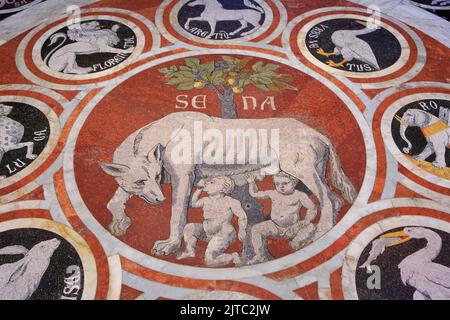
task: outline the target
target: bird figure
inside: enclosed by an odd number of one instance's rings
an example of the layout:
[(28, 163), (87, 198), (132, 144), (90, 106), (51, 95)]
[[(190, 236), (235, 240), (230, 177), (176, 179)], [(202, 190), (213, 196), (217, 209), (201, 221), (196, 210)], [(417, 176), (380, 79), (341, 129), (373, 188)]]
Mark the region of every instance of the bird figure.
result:
[(55, 251), (60, 246), (61, 241), (55, 238), (50, 240), (40, 242), (29, 250), (22, 246), (11, 246), (0, 249), (0, 255), (23, 255), (23, 258), (16, 262), (0, 265), (0, 300), (28, 300), (37, 289), (42, 279), (50, 264), (50, 261)]
[(334, 62), (333, 60), (329, 60), (326, 62), (329, 66), (337, 68), (339, 67), (343, 67), (346, 63), (356, 59), (370, 65), (377, 70), (381, 70), (376, 57), (372, 49), (368, 43), (358, 37), (359, 36), (372, 33), (380, 28), (377, 24), (367, 24), (362, 21), (356, 21), (366, 27), (360, 30), (341, 30), (335, 31), (330, 38), (335, 46), (334, 52), (330, 53), (325, 52), (324, 49), (320, 48), (316, 51), (318, 54), (327, 57), (342, 55), (343, 59), (341, 62)]
[(428, 242), (425, 247), (408, 256), (401, 261), (399, 265), (401, 279), (404, 285), (410, 286), (416, 289), (413, 295), (413, 300), (450, 300), (450, 268), (432, 261), (440, 254), (442, 247), (442, 239), (437, 233), (429, 229), (421, 227), (408, 227), (400, 231), (391, 233), (380, 236), (385, 239), (394, 238), (397, 240), (386, 245), (386, 248), (396, 246), (406, 242), (412, 239), (424, 239)]

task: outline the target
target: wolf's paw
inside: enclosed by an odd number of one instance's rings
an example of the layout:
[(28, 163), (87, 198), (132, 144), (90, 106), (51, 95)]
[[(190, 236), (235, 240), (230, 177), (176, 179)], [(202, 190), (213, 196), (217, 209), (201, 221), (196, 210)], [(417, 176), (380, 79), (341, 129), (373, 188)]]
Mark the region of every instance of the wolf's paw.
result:
[(161, 240), (155, 243), (151, 252), (154, 255), (159, 256), (164, 255), (168, 255), (175, 252), (180, 248), (181, 242), (180, 240), (176, 239), (169, 239), (165, 240)]
[(185, 252), (183, 252), (176, 257), (178, 261), (179, 260), (188, 258), (192, 258), (195, 257), (195, 252), (183, 251)]
[(232, 252), (233, 262), (237, 268), (238, 267), (239, 267), (243, 265), (243, 262), (240, 256), (237, 252), (234, 252), (233, 254)]
[(248, 264), (246, 265), (252, 265), (262, 263), (266, 261), (266, 259), (262, 256), (256, 256), (254, 257), (246, 263)]
[(131, 219), (126, 216), (121, 219), (113, 219), (109, 226), (109, 229), (112, 234), (117, 237), (120, 237), (126, 234), (127, 229), (131, 226)]

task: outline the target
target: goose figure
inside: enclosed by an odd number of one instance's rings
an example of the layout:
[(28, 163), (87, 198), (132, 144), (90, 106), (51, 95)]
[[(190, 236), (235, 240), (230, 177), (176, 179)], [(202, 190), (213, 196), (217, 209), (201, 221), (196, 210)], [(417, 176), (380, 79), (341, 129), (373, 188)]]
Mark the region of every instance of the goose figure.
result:
[(328, 65), (335, 68), (344, 66), (346, 63), (356, 59), (370, 65), (377, 70), (381, 70), (376, 57), (372, 49), (368, 43), (358, 37), (359, 36), (372, 33), (379, 29), (380, 27), (374, 24), (367, 25), (364, 21), (356, 21), (366, 27), (360, 30), (341, 30), (335, 31), (330, 38), (335, 46), (334, 52), (330, 53), (325, 52), (322, 48), (317, 49), (317, 54), (327, 57), (342, 55), (343, 61), (337, 63), (331, 60), (326, 61)]
[(393, 247), (401, 244), (413, 239), (424, 239), (428, 242), (425, 247), (408, 256), (402, 260), (398, 266), (400, 270), (401, 279), (404, 285), (410, 286), (416, 289), (413, 296), (413, 300), (450, 300), (450, 268), (432, 261), (440, 254), (442, 247), (442, 239), (437, 233), (429, 229), (422, 227), (408, 227), (400, 231), (387, 234), (381, 236), (381, 238), (396, 238), (396, 241), (389, 243), (386, 247)]

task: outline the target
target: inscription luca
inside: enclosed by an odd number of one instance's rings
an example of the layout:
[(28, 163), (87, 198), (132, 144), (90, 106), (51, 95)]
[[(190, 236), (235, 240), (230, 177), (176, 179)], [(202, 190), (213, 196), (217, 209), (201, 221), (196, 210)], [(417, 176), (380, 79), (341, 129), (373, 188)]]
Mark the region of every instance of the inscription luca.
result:
[[(5, 167), (7, 171), (10, 176), (16, 173), (28, 165), (33, 159), (29, 159), (24, 156), (25, 157), (20, 157), (13, 160), (6, 164)], [(37, 131), (34, 131), (33, 136), (33, 142), (41, 142), (49, 139), (49, 131), (47, 127), (46, 129)]]
[[(242, 102), (243, 110), (256, 110), (265, 111), (266, 108), (275, 111), (277, 110), (276, 104), (274, 96), (268, 96), (263, 100), (259, 100), (253, 96), (242, 96)], [(190, 98), (190, 96), (185, 94), (176, 96), (176, 100), (175, 109), (190, 109), (188, 108), (197, 109), (207, 109), (207, 95), (197, 95)]]

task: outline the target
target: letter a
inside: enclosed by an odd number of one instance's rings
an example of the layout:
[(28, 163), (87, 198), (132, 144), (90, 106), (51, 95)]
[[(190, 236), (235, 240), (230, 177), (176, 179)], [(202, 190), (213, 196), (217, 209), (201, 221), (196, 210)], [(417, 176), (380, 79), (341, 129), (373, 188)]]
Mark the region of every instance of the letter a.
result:
[[(371, 267), (373, 271), (371, 275), (368, 278), (366, 284), (368, 289), (372, 290), (375, 289), (380, 290), (381, 288), (381, 270), (378, 266), (374, 265), (371, 266)], [(368, 269), (367, 272), (367, 273), (371, 273)]]

